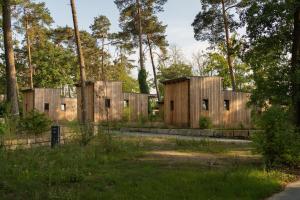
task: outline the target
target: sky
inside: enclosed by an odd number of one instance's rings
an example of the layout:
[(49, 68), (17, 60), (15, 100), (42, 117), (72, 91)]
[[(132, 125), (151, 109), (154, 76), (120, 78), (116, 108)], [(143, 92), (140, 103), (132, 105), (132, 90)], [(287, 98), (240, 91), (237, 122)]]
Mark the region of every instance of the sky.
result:
[[(206, 43), (196, 41), (193, 36), (193, 29), (191, 25), (200, 8), (200, 0), (169, 0), (165, 6), (165, 11), (159, 15), (160, 20), (164, 22), (164, 24), (168, 25), (167, 30), (167, 39), (170, 45), (176, 45), (181, 48), (186, 59), (191, 59), (194, 52), (201, 50), (205, 50), (207, 47)], [(110, 20), (112, 24), (111, 30), (112, 32), (120, 30), (118, 24), (119, 12), (114, 3), (113, 0), (75, 0), (78, 14), (79, 28), (85, 30), (90, 30), (89, 27), (93, 22), (94, 17), (101, 15), (106, 15)], [(50, 11), (55, 22), (55, 26), (64, 26), (66, 25), (73, 26), (72, 22), (72, 18), (69, 0), (35, 0), (39, 2), (45, 2), (47, 7)], [(150, 65), (148, 69), (151, 69)]]

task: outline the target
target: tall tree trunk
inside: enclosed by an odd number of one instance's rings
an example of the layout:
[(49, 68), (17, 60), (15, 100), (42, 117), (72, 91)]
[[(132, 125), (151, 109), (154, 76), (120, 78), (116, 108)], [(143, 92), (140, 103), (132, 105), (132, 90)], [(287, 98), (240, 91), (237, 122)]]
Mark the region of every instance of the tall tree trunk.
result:
[(222, 8), (223, 12), (224, 26), (226, 39), (227, 53), (227, 60), (230, 74), (232, 87), (233, 91), (236, 91), (236, 83), (235, 76), (233, 68), (233, 63), (231, 55), (232, 55), (231, 48), (230, 38), (229, 29), (228, 21), (226, 13), (225, 4), (224, 0), (222, 0)]
[(147, 41), (149, 49), (151, 61), (152, 65), (154, 78), (154, 82), (157, 94), (158, 100), (159, 101), (161, 101), (160, 94), (158, 86), (157, 77), (156, 69), (154, 61), (153, 53), (150, 37), (151, 37), (148, 33), (147, 37)]
[(293, 41), (292, 58), (292, 66), (291, 70), (292, 82), (292, 95), (293, 99), (294, 115), (294, 121), (296, 126), (300, 128), (300, 7), (299, 3), (296, 7), (294, 15), (294, 37)]
[(106, 77), (104, 73), (104, 49), (105, 45), (104, 42), (105, 42), (103, 37), (102, 42), (102, 51), (101, 66), (101, 71), (102, 75), (101, 80), (106, 80)]
[(138, 31), (139, 45), (140, 63), (140, 69), (138, 77), (139, 82), (140, 92), (144, 94), (149, 94), (149, 89), (147, 81), (147, 73), (145, 68), (144, 65), (143, 49), (142, 36), (143, 31), (142, 30), (142, 11), (141, 7), (140, 0), (136, 0), (138, 23)]
[(25, 21), (25, 27), (27, 48), (28, 63), (29, 71), (29, 81), (30, 89), (33, 89), (34, 85), (33, 87), (33, 69), (32, 64), (31, 47), (31, 42), (29, 33), (28, 22), (29, 24), (27, 16), (26, 9), (24, 9)]
[(141, 9), (140, 0), (136, 0), (137, 9), (138, 25), (138, 30), (139, 46), (139, 51), (140, 65), (140, 69), (144, 69), (144, 60), (143, 53), (142, 36), (142, 26), (141, 13)]
[(15, 61), (13, 47), (12, 29), (11, 26), (11, 9), (10, 0), (3, 0), (2, 3), (3, 25), (4, 46), (5, 50), (6, 72), (7, 95), (7, 101), (10, 105), (11, 107), (11, 111), (10, 109), (11, 114), (15, 116), (19, 115), (18, 97), (17, 90), (17, 81), (16, 76)]
[(77, 50), (78, 60), (80, 67), (80, 72), (81, 92), (81, 119), (84, 124), (87, 122), (87, 110), (86, 91), (86, 83), (85, 64), (82, 49), (81, 45), (79, 29), (78, 28), (78, 22), (77, 15), (76, 11), (75, 4), (74, 0), (70, 0), (72, 12), (74, 26), (75, 36), (77, 46)]

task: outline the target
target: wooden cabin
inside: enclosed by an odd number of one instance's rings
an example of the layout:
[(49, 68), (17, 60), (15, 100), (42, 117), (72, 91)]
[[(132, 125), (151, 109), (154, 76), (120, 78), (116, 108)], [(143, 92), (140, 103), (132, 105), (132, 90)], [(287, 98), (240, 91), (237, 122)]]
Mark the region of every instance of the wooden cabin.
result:
[(148, 94), (130, 93), (123, 93), (124, 104), (124, 108), (125, 110), (128, 109), (129, 115), (129, 121), (138, 121), (141, 117), (143, 118), (147, 118), (148, 116), (148, 99), (149, 95)]
[(45, 113), (51, 120), (56, 121), (72, 121), (77, 119), (77, 98), (69, 98), (61, 96), (61, 89), (38, 88), (34, 89), (28, 89), (22, 91), (23, 97), (23, 112), (26, 116), (26, 114), (34, 109), (42, 113)]
[[(124, 107), (123, 103), (122, 82), (114, 81), (99, 81), (95, 82), (86, 82), (86, 99), (88, 103), (87, 113), (89, 122), (93, 122), (98, 123), (96, 122), (111, 121), (118, 121), (122, 119), (123, 107)], [(81, 98), (81, 88), (77, 84), (77, 89), (78, 111), (78, 117), (80, 120), (82, 119), (81, 114), (81, 104), (80, 106)]]
[(164, 119), (166, 124), (173, 125), (180, 127), (184, 127), (199, 128), (199, 122), (201, 115), (210, 118), (214, 126), (231, 128), (241, 126), (247, 127), (251, 126), (251, 112), (247, 105), (250, 95), (251, 94), (228, 91), (223, 91), (222, 78), (214, 76), (215, 77), (186, 77), (164, 81), (165, 88), (164, 95)]

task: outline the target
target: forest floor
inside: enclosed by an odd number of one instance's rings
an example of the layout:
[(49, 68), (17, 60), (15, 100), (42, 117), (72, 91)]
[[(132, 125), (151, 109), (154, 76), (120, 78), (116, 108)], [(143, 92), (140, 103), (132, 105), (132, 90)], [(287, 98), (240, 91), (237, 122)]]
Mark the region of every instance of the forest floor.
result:
[(252, 149), (249, 143), (237, 143), (203, 140), (195, 140), (180, 138), (166, 138), (153, 136), (145, 137), (134, 135), (127, 135), (114, 134), (110, 135), (100, 135), (95, 138), (86, 146), (80, 146), (78, 140), (54, 149), (47, 147), (10, 151), (0, 150), (0, 199), (76, 199), (139, 200), (143, 199), (160, 200), (169, 200), (184, 199), (188, 200), (203, 199), (221, 200), (232, 199), (264, 199), (282, 190), (284, 185), (296, 179), (294, 175), (276, 171), (266, 173), (263, 169), (261, 157), (252, 153)]

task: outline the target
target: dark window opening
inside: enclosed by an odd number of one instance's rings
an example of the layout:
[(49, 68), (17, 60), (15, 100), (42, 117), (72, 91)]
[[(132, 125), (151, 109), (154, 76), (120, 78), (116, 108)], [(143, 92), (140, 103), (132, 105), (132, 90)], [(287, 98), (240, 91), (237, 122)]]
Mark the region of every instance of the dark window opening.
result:
[(107, 98), (106, 100), (105, 98), (105, 108), (110, 108), (111, 106), (111, 100)]
[(170, 110), (173, 111), (174, 111), (174, 101), (170, 101)]
[(203, 110), (207, 110), (208, 112), (209, 108), (209, 103), (208, 99), (203, 99), (202, 102), (202, 108)]
[(66, 111), (66, 104), (61, 104), (61, 111)]
[(44, 106), (44, 111), (47, 112), (48, 112), (50, 107), (49, 104), (50, 103), (45, 103)]
[(28, 112), (28, 104), (25, 104), (25, 112)]
[(125, 108), (129, 107), (129, 100), (124, 100), (124, 106)]
[(228, 100), (224, 100), (224, 109), (228, 111), (230, 110), (230, 101)]

